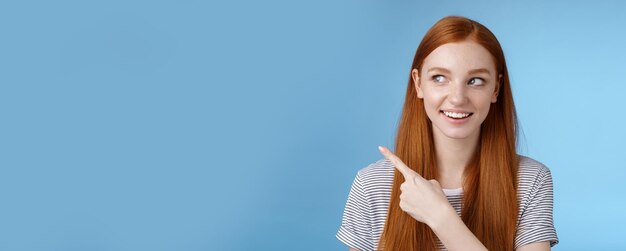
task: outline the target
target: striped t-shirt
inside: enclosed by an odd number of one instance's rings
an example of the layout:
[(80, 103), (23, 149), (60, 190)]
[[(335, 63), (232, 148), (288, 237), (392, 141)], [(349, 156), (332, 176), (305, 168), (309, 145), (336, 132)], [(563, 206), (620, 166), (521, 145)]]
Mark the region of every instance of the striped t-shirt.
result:
[[(341, 226), (336, 234), (336, 238), (348, 246), (362, 251), (375, 250), (386, 221), (390, 198), (394, 173), (394, 167), (391, 161), (385, 159), (381, 159), (359, 170), (352, 184), (344, 210)], [(549, 241), (552, 247), (559, 242), (553, 222), (553, 184), (550, 170), (543, 164), (529, 157), (518, 155), (520, 159), (520, 166), (518, 174), (518, 193), (519, 211), (517, 225), (517, 231), (514, 249), (530, 243), (544, 241)], [(460, 217), (463, 192), (462, 188), (456, 189), (443, 189), (450, 203)], [(440, 241), (435, 237), (439, 250), (446, 250)]]

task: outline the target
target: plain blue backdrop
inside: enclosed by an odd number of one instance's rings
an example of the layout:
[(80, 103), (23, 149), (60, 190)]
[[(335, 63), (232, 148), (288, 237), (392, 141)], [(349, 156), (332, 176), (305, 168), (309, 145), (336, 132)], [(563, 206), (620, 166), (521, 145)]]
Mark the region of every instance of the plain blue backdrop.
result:
[(554, 178), (554, 219), (560, 242), (553, 250), (626, 250), (623, 227), (626, 223), (624, 144), (626, 137), (624, 126), (626, 38), (624, 3), (596, 1), (449, 1), (239, 1), (209, 2), (179, 1), (0, 1), (0, 250), (348, 250), (335, 238), (351, 183), (358, 170), (381, 158), (375, 146), (384, 145), (392, 147), (414, 53), (425, 31), (444, 15), (463, 15), (483, 23), (495, 33), (504, 47), (523, 134), (519, 151), (548, 165)]

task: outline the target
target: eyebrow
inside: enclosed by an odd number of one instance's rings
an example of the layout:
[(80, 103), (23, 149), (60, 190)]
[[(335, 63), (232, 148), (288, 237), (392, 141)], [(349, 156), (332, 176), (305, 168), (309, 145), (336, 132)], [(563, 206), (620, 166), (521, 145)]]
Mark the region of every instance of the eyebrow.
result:
[(490, 70), (488, 70), (484, 68), (479, 68), (481, 69), (475, 69), (468, 71), (468, 74), (471, 74), (484, 73), (488, 75), (491, 75), (489, 71)]
[(427, 72), (436, 71), (447, 73), (449, 73), (451, 72), (447, 69), (439, 67), (434, 67), (430, 68)]
[[(468, 74), (472, 74), (483, 73), (490, 75), (490, 71), (485, 68), (481, 68), (477, 69), (473, 69), (469, 71), (468, 70)], [(444, 68), (438, 67), (434, 67), (432, 68), (431, 68), (426, 72), (437, 71), (445, 73), (450, 73), (450, 70)]]

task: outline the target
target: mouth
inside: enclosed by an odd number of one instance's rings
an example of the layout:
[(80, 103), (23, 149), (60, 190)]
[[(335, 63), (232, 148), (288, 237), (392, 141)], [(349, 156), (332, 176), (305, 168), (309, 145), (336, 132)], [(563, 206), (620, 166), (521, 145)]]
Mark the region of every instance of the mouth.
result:
[(440, 113), (447, 117), (452, 119), (455, 120), (462, 120), (468, 118), (474, 114), (470, 112), (453, 112), (440, 110)]

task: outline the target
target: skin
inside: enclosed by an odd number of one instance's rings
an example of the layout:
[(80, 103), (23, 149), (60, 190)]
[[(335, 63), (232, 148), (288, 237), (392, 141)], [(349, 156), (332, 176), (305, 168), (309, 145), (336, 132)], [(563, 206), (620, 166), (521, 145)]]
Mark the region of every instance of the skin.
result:
[[(462, 188), (463, 171), (476, 147), (480, 136), (480, 126), (487, 116), (491, 103), (497, 102), (498, 85), (501, 76), (496, 73), (494, 61), (489, 52), (480, 45), (472, 41), (443, 44), (425, 58), (421, 71), (413, 68), (412, 73), (418, 98), (423, 99), (426, 112), (433, 125), (433, 133), (440, 176), (439, 180), (426, 180), (407, 166), (394, 154), (385, 147), (379, 147), (379, 152), (392, 162), (405, 178), (405, 182), (401, 184), (400, 207), (413, 218), (428, 225), (449, 251), (462, 250), (487, 250), (466, 226), (449, 203), (441, 188)], [(463, 125), (453, 123), (440, 111), (449, 110), (461, 111), (472, 114)], [(518, 248), (517, 251), (541, 251), (550, 250), (550, 244), (546, 241), (529, 244)]]

